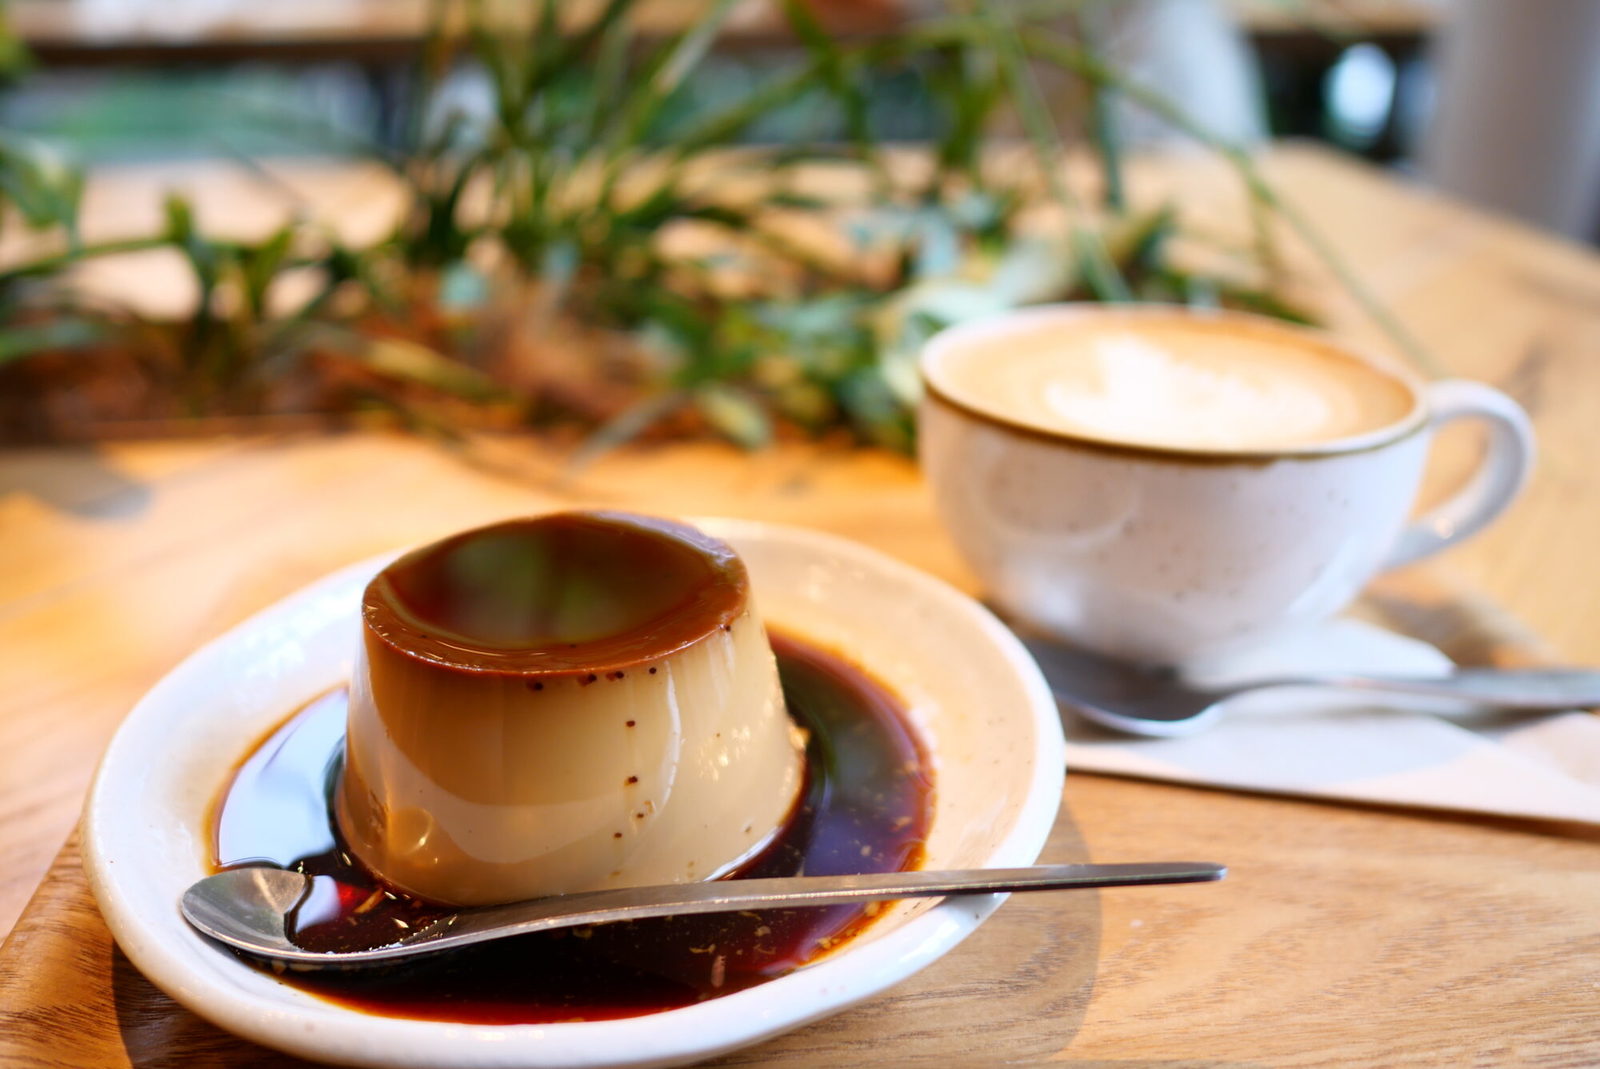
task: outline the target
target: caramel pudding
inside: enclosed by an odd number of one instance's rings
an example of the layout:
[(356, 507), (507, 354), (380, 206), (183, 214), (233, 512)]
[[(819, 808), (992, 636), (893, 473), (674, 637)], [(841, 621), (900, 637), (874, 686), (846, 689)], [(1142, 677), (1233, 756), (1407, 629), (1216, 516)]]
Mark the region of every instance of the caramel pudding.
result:
[[(884, 912), (869, 904), (659, 918), (521, 936), (379, 970), (284, 972), (278, 978), (350, 1009), (386, 1016), (478, 1024), (535, 1024), (630, 1017), (687, 1006), (772, 980), (846, 944)], [(729, 878), (889, 872), (919, 868), (933, 816), (933, 773), (903, 700), (887, 686), (837, 654), (780, 632), (771, 636), (789, 713), (808, 731), (806, 786), (782, 833)], [(335, 771), (347, 717), (348, 692), (341, 687), (297, 712), (254, 747), (216, 803), (212, 843), (216, 868), (265, 863), (339, 881), (337, 900), (322, 901), (309, 919), (302, 904), (289, 937), (304, 949), (335, 950), (384, 945), (397, 935), (449, 917), (450, 909), (396, 893), (351, 859), (332, 821), (328, 782)]]
[(362, 599), (363, 637), (350, 693), (345, 764), (334, 802), (341, 836), (359, 860), (397, 890), (442, 904), (479, 905), (580, 890), (717, 878), (757, 854), (782, 829), (804, 781), (803, 739), (786, 714), (774, 658), (752, 599), (746, 569), (729, 546), (681, 523), (617, 513), (562, 513), (511, 521), (450, 537), (400, 557), (369, 584)]

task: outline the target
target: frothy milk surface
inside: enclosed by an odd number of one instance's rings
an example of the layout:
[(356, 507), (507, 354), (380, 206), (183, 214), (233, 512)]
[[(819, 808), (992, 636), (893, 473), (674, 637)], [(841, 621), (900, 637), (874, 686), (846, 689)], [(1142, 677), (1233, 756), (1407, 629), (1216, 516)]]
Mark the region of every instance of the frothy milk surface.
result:
[(1075, 322), (1071, 317), (1020, 324), (1006, 331), (970, 338), (945, 353), (932, 377), (936, 388), (993, 417), (1045, 430), (1119, 442), (1198, 450), (1241, 451), (1300, 447), (1362, 435), (1401, 421), (1414, 405), (1405, 385), (1358, 360), (1293, 334), (1186, 317), (1130, 316), (1124, 320), (1098, 315)]

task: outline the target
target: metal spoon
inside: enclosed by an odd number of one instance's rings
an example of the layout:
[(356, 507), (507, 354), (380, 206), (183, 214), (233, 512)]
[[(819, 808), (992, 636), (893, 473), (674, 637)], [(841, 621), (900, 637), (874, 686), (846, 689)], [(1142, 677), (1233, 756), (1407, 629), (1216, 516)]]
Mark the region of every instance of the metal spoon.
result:
[(900, 898), (1213, 881), (1226, 875), (1224, 866), (1199, 862), (1053, 865), (1027, 868), (897, 872), (880, 874), (735, 880), (574, 893), (503, 905), (462, 909), (380, 948), (339, 952), (306, 951), (293, 944), (288, 935), (299, 907), (338, 884), (329, 876), (310, 877), (288, 870), (261, 867), (230, 870), (195, 882), (181, 897), (181, 911), (194, 928), (230, 946), (261, 958), (289, 963), (298, 968), (340, 968), (388, 963), (535, 931), (652, 917), (771, 908), (834, 905)]
[(1548, 712), (1600, 706), (1600, 671), (1569, 669), (1504, 670), (1463, 668), (1439, 677), (1380, 676), (1337, 673), (1311, 673), (1260, 679), (1223, 687), (1200, 687), (1187, 684), (1172, 670), (1145, 668), (1096, 655), (1029, 633), (1020, 637), (1038, 662), (1057, 699), (1096, 723), (1130, 734), (1163, 737), (1191, 735), (1213, 724), (1228, 699), (1247, 692), (1274, 687), (1336, 688), (1411, 699), (1447, 699), (1472, 707), (1505, 711)]

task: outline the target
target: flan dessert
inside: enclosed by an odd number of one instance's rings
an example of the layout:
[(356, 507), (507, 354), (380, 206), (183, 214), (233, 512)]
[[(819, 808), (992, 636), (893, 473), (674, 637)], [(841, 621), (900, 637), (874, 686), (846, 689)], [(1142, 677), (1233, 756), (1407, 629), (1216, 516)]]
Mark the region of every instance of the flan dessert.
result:
[(361, 645), (352, 681), (344, 766), (333, 804), (342, 837), (358, 859), (386, 882), (412, 895), (451, 905), (481, 905), (572, 891), (717, 878), (756, 854), (785, 826), (804, 782), (803, 738), (786, 715), (775, 662), (742, 563), (729, 546), (683, 523), (614, 512), (572, 512), (515, 520), (456, 535), (402, 556), (372, 580), (363, 596)]

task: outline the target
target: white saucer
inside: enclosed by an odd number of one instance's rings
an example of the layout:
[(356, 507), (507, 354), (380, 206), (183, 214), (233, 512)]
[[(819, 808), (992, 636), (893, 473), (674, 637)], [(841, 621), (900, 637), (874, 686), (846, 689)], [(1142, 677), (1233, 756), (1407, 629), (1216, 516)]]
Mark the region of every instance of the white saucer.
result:
[[(548, 1025), (483, 1026), (384, 1018), (351, 1011), (274, 980), (204, 941), (181, 920), (176, 903), (184, 887), (207, 872), (209, 807), (248, 748), (290, 711), (348, 677), (361, 589), (388, 557), (346, 568), (287, 598), (195, 653), (158, 684), (130, 713), (103, 757), (83, 818), (86, 868), (105, 920), (125, 953), (150, 980), (195, 1013), (241, 1036), (303, 1057), (356, 1065), (461, 1067), (664, 1066), (699, 1060), (769, 1037), (861, 1001), (923, 968), (967, 936), (1001, 903), (998, 895), (899, 905), (833, 955), (776, 981), (686, 1008), (626, 1020)], [(750, 522), (707, 520), (699, 524), (735, 545), (749, 567), (761, 612), (768, 621), (853, 657), (904, 696), (935, 760), (936, 809), (924, 865), (929, 868), (1023, 865), (1035, 860), (1055, 819), (1063, 780), (1063, 741), (1056, 707), (1035, 664), (1011, 634), (983, 608), (938, 580), (862, 546), (816, 532)]]

